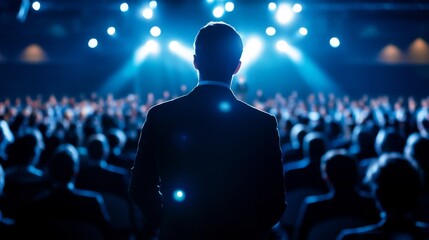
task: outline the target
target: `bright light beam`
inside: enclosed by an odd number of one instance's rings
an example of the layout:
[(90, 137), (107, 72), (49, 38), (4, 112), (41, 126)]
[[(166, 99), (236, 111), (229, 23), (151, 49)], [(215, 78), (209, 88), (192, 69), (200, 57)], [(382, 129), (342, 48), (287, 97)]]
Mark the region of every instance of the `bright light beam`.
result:
[(159, 51), (159, 44), (154, 40), (148, 40), (144, 45), (137, 49), (133, 58), (126, 62), (125, 65), (110, 77), (109, 77), (104, 85), (97, 91), (101, 94), (106, 94), (116, 90), (120, 89), (133, 79), (137, 74), (139, 69), (139, 65), (144, 62), (147, 57), (152, 54), (157, 54)]
[(154, 54), (158, 53), (159, 49), (159, 46), (157, 42), (153, 40), (150, 40), (146, 42), (146, 44), (141, 47), (136, 51), (134, 60), (137, 65), (144, 61), (149, 54)]
[(295, 65), (298, 72), (306, 83), (313, 88), (316, 92), (333, 92), (338, 94), (342, 94), (342, 90), (333, 82), (331, 78), (308, 57), (306, 56), (296, 48), (292, 46), (285, 41), (281, 40), (277, 42), (276, 47), (279, 52), (289, 57)]
[(250, 37), (249, 39), (245, 41), (244, 46), (243, 53), (241, 59), (242, 64), (241, 67), (241, 71), (248, 67), (251, 63), (257, 59), (261, 53), (263, 48), (263, 44), (261, 39), (257, 37)]
[(194, 53), (193, 49), (184, 46), (177, 41), (172, 41), (169, 43), (169, 47), (170, 51), (178, 56), (182, 59), (192, 64), (193, 62), (193, 57)]

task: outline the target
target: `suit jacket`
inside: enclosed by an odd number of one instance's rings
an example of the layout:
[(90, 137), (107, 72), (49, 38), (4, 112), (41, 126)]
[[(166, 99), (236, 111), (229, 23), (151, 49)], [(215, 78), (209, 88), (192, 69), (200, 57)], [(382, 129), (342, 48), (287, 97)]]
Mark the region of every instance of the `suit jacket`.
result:
[[(380, 219), (379, 215), (380, 215), (379, 211), (376, 206), (374, 199), (367, 196), (362, 195), (352, 190), (349, 192), (339, 193), (335, 194), (334, 192), (325, 195), (311, 196), (307, 197), (301, 206), (300, 212), (297, 219), (296, 228), (294, 232), (294, 240), (308, 239), (308, 235), (311, 229), (321, 222), (332, 219), (344, 217), (348, 217), (361, 220), (364, 224), (362, 225), (377, 223)], [(358, 226), (348, 226), (351, 227), (360, 227)]]
[(129, 189), (130, 195), (141, 210), (144, 216), (155, 228), (159, 228), (159, 239), (258, 239), (267, 232), (280, 218), (286, 207), (284, 181), (277, 123), (275, 117), (252, 107), (236, 99), (231, 90), (221, 86), (211, 85), (203, 85), (195, 88), (187, 95), (151, 108), (143, 125)]
[(29, 231), (36, 236), (44, 238), (51, 234), (57, 236), (56, 234), (61, 234), (60, 232), (56, 232), (57, 229), (46, 229), (49, 225), (46, 223), (62, 220), (85, 222), (99, 228), (107, 237), (109, 233), (109, 225), (110, 219), (102, 196), (97, 192), (75, 189), (70, 189), (63, 187), (65, 188), (56, 188), (47, 194), (42, 194), (38, 199), (22, 208), (19, 213), (17, 220), (17, 226), (21, 234), (28, 234)]

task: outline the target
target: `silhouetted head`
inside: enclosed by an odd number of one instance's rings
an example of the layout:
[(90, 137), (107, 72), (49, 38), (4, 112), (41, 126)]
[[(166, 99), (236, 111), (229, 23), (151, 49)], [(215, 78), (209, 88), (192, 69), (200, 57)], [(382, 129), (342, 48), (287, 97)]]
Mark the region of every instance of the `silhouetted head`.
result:
[(326, 146), (326, 141), (323, 136), (322, 134), (315, 132), (309, 132), (304, 138), (303, 146), (303, 150), (304, 156), (306, 156), (310, 158), (311, 162), (319, 163), (322, 156), (326, 151), (327, 147)]
[(406, 157), (414, 160), (419, 164), (423, 171), (426, 179), (429, 179), (429, 139), (423, 137), (418, 134), (408, 136), (410, 137), (407, 140), (407, 144), (405, 148), (405, 153)]
[(7, 151), (9, 159), (13, 165), (14, 164), (24, 166), (31, 165), (35, 165), (38, 163), (40, 154), (43, 148), (40, 141), (44, 142), (40, 135), (39, 137), (35, 131), (27, 131), (22, 135), (16, 138), (16, 140), (8, 147)]
[(335, 139), (342, 135), (343, 133), (342, 127), (341, 124), (334, 120), (331, 119), (327, 121), (326, 127), (326, 131), (329, 139)]
[(299, 123), (296, 123), (292, 128), (290, 133), (290, 137), (293, 148), (298, 149), (303, 147), (303, 144), (304, 138), (307, 133), (307, 131), (304, 125)]
[(369, 129), (362, 125), (357, 125), (357, 126), (353, 128), (352, 137), (352, 144), (358, 145), (361, 150), (370, 150), (371, 152), (375, 150), (374, 148), (375, 140)]
[(403, 153), (403, 152), (405, 145), (405, 139), (393, 128), (388, 128), (384, 129), (380, 129), (376, 137), (375, 144), (375, 149), (377, 153), (379, 156), (384, 153), (390, 153), (394, 152), (399, 153)]
[(105, 160), (108, 155), (109, 151), (109, 145), (106, 137), (102, 134), (98, 133), (93, 135), (88, 139), (87, 148), (89, 158), (93, 160), (98, 161)]
[(383, 155), (369, 167), (365, 180), (370, 185), (375, 196), (381, 208), (387, 213), (396, 213), (403, 214), (409, 212), (416, 204), (422, 191), (423, 183), (422, 176), (417, 164), (414, 160), (407, 159), (400, 154), (396, 153), (383, 154)]
[(62, 185), (67, 184), (73, 181), (77, 174), (79, 170), (79, 155), (76, 149), (73, 145), (69, 144), (66, 144), (59, 146), (57, 150), (55, 151), (48, 167), (49, 172), (55, 183), (59, 183)]
[(421, 135), (425, 137), (429, 137), (429, 110), (427, 109), (422, 109), (417, 115), (417, 126), (419, 131)]
[(108, 143), (111, 150), (116, 149), (122, 150), (126, 142), (127, 138), (123, 130), (117, 128), (113, 128), (109, 130), (107, 134)]
[(200, 29), (195, 39), (194, 48), (195, 48), (194, 65), (198, 70), (200, 75), (200, 79), (207, 80), (213, 80), (224, 81), (229, 83), (233, 74), (235, 74), (240, 66), (240, 60), (243, 49), (243, 43), (241, 37), (233, 27), (223, 22), (209, 22), (207, 25)]
[(345, 191), (354, 190), (358, 180), (358, 169), (357, 160), (349, 155), (348, 155), (346, 150), (342, 149), (338, 149), (334, 150), (330, 150), (324, 154), (321, 160), (321, 170), (323, 178), (329, 182), (336, 190), (341, 191)]

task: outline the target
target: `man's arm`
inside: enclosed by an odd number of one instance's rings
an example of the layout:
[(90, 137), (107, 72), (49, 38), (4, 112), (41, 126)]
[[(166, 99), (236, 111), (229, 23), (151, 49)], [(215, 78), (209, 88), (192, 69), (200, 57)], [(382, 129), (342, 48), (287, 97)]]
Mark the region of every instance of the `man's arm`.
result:
[(258, 195), (258, 215), (259, 223), (263, 230), (269, 230), (273, 225), (277, 223), (285, 210), (287, 205), (285, 198), (285, 191), (283, 170), (283, 166), (281, 158), (281, 151), (276, 119), (272, 116), (268, 129), (264, 129), (264, 131), (268, 131), (263, 135), (263, 150), (261, 153), (261, 160), (259, 164), (259, 172)]
[(156, 161), (156, 134), (155, 123), (153, 120), (153, 114), (149, 111), (141, 132), (137, 152), (135, 159), (134, 165), (131, 170), (131, 178), (129, 188), (129, 194), (131, 199), (138, 207), (141, 211), (145, 219), (152, 228), (157, 229), (159, 226), (161, 219), (162, 199), (162, 195), (159, 190), (160, 186), (160, 181)]

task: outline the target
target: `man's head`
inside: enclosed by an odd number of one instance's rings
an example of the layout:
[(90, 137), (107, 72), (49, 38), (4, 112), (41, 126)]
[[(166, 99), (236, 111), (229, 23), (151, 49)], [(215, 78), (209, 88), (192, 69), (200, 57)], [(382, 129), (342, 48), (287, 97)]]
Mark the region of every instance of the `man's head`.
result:
[(413, 159), (407, 159), (400, 154), (396, 153), (387, 153), (380, 156), (378, 160), (371, 164), (367, 171), (365, 181), (367, 183), (371, 186), (373, 192), (381, 208), (388, 213), (396, 213), (403, 214), (413, 209), (422, 193), (423, 183), (422, 175), (418, 165)]
[(195, 38), (194, 49), (195, 47), (194, 64), (195, 68), (199, 71), (200, 79), (224, 81), (228, 82), (231, 80), (231, 76), (239, 70), (241, 64), (240, 60), (243, 49), (243, 43), (241, 37), (233, 27), (223, 22), (210, 22), (200, 30)]
[(336, 150), (331, 150), (324, 154), (321, 161), (321, 169), (322, 175), (326, 181), (327, 181), (337, 190), (342, 191), (346, 191), (353, 190), (356, 185), (358, 181), (358, 167), (357, 160), (352, 157), (353, 156), (348, 155), (346, 150), (342, 149), (334, 149)]

